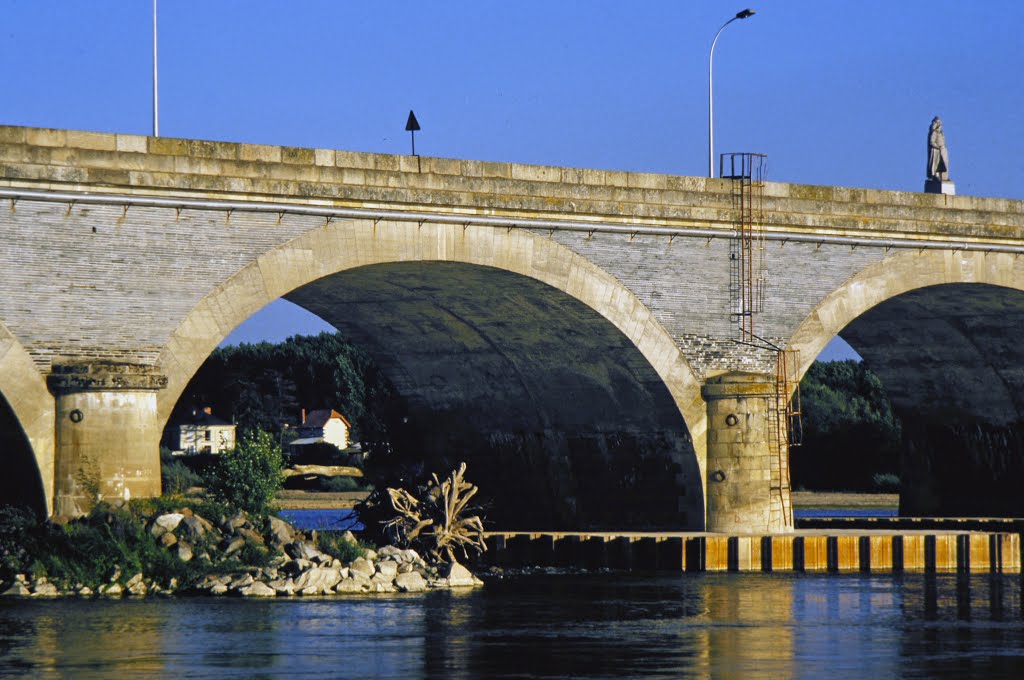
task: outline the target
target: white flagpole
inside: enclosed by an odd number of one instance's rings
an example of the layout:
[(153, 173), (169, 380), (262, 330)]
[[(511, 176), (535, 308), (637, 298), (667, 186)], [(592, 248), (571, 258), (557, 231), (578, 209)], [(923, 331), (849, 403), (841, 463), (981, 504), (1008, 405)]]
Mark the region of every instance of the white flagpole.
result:
[(157, 0), (153, 0), (153, 82), (152, 86), (153, 92), (153, 137), (159, 137), (158, 104), (158, 71), (157, 48)]

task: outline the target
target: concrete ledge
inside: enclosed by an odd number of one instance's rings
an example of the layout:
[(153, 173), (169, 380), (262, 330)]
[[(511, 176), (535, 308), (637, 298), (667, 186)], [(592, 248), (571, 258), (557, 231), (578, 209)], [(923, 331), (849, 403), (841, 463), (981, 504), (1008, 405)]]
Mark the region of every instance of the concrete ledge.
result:
[(799, 531), (793, 534), (732, 536), (712, 533), (637, 533), (489, 532), (486, 536), (488, 551), (483, 558), (490, 564), (503, 567), (523, 566), (601, 568), (695, 572), (847, 572), (894, 573), (906, 571), (1021, 574), (1021, 534), (997, 532), (855, 531), (837, 532)]

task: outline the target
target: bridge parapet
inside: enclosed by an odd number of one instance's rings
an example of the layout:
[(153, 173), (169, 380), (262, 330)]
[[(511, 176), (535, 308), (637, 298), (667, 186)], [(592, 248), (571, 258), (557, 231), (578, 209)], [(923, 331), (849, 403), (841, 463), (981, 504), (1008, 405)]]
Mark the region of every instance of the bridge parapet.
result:
[[(430, 212), (454, 212), (467, 216), (493, 215), (591, 221), (610, 224), (673, 227), (681, 230), (732, 225), (731, 185), (728, 180), (655, 174), (273, 146), (61, 130), (0, 126), (0, 186), (40, 187), (136, 194), (243, 198), (247, 200), (362, 207), (397, 206)], [(1024, 202), (1001, 199), (778, 183), (767, 183), (765, 190), (766, 229), (770, 232), (887, 239), (897, 235), (918, 240), (955, 239), (1000, 242), (1024, 236)]]

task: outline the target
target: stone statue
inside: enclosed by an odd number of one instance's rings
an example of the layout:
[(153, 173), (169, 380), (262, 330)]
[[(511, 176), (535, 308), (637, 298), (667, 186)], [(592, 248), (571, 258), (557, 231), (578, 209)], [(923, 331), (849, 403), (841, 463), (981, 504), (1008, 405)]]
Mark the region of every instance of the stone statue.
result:
[(949, 181), (949, 162), (945, 139), (940, 118), (936, 116), (932, 120), (928, 136), (928, 145), (927, 178), (931, 180)]
[(949, 160), (941, 120), (937, 115), (932, 120), (928, 136), (928, 155), (925, 186), (925, 192), (951, 195), (955, 194), (955, 185), (949, 178)]

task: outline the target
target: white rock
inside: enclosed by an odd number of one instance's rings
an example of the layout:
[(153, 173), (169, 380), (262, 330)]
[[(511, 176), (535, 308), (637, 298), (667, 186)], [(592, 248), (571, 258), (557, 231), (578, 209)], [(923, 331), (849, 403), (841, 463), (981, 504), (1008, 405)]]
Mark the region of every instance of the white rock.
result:
[(420, 592), (427, 589), (427, 583), (420, 574), (414, 571), (403, 573), (396, 576), (394, 584), (400, 592)]
[(36, 583), (33, 589), (32, 595), (38, 597), (57, 597), (60, 593), (56, 586), (46, 581), (41, 581)]
[(121, 585), (115, 582), (107, 585), (100, 588), (100, 594), (106, 597), (115, 598), (119, 598), (123, 596), (123, 589)]
[(239, 594), (245, 597), (275, 597), (277, 593), (275, 589), (259, 581), (256, 581), (251, 584), (238, 590)]
[(379, 573), (393, 580), (398, 573), (398, 563), (393, 561), (388, 560), (376, 563), (376, 568)]
[(294, 581), (296, 591), (304, 595), (311, 595), (320, 594), (332, 590), (344, 577), (341, 569), (321, 567), (315, 567), (299, 575)]
[(229, 590), (236, 590), (250, 586), (255, 582), (251, 574), (245, 574), (244, 575), (236, 576), (228, 586)]
[(350, 572), (360, 574), (368, 578), (372, 577), (376, 570), (372, 561), (362, 557), (357, 557), (349, 566)]
[(285, 578), (287, 579), (279, 579), (271, 581), (268, 585), (269, 587), (273, 588), (276, 594), (282, 596), (291, 596), (295, 594), (295, 586), (293, 580)]
[(213, 595), (222, 595), (228, 592), (228, 587), (224, 584), (217, 584), (209, 589), (209, 593)]
[(9, 588), (3, 592), (3, 596), (30, 596), (31, 592), (27, 586), (21, 581), (17, 581)]
[(442, 569), (441, 577), (447, 581), (449, 587), (474, 587), (480, 584), (479, 580), (475, 578), (471, 572), (459, 563), (454, 562)]
[(174, 531), (185, 517), (182, 513), (169, 513), (155, 517), (154, 526), (158, 526), (167, 531)]

